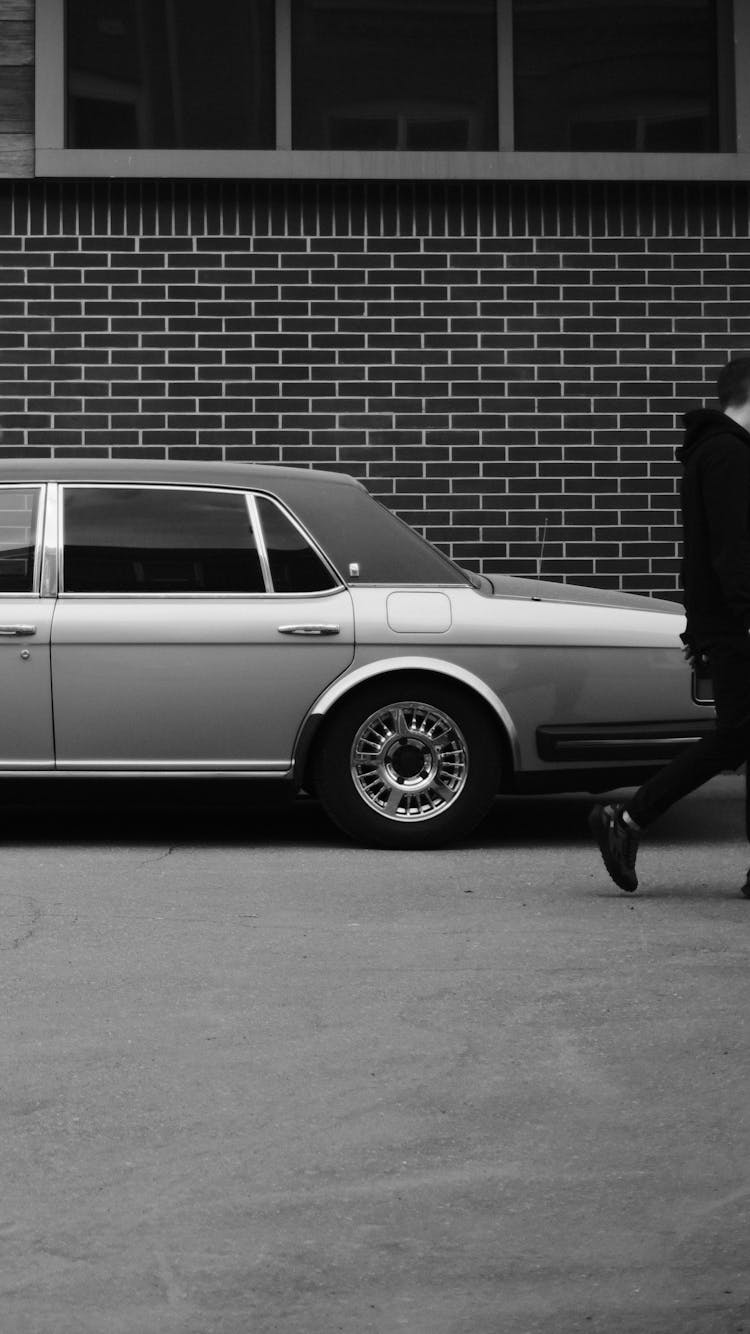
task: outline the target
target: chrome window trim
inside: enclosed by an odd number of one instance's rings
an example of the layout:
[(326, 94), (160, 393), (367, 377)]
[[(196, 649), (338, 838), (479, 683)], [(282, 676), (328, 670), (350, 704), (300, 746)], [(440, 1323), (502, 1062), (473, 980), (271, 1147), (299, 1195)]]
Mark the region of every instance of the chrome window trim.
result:
[(247, 491), (245, 498), (250, 522), (260, 560), (265, 587), (265, 594), (273, 592), (273, 585), (267, 548), (258, 510), (256, 495)]
[[(320, 599), (344, 590), (348, 587), (340, 574), (317, 542), (282, 500), (272, 492), (227, 486), (162, 482), (112, 482), (108, 481), (86, 482), (71, 481), (49, 484), (55, 488), (55, 519), (57, 534), (57, 574), (58, 596), (68, 598), (167, 599), (214, 601), (218, 599), (242, 601), (272, 597), (290, 600), (303, 598)], [(142, 591), (123, 592), (111, 591), (87, 592), (64, 589), (64, 507), (65, 491), (70, 490), (157, 490), (231, 494), (245, 498), (251, 532), (255, 541), (266, 589), (248, 593), (226, 592), (166, 592)], [(335, 580), (333, 587), (316, 591), (283, 593), (274, 591), (261, 519), (256, 504), (259, 495), (274, 503), (297, 530)]]
[[(212, 601), (218, 598), (225, 599), (244, 600), (249, 597), (266, 597), (265, 590), (244, 593), (230, 592), (154, 592), (149, 590), (125, 592), (103, 590), (96, 592), (78, 592), (74, 590), (64, 590), (64, 543), (65, 493), (69, 490), (138, 490), (220, 494), (228, 494), (240, 497), (248, 495), (242, 488), (165, 482), (119, 482), (100, 481), (96, 482), (62, 482), (59, 488), (62, 493), (58, 519), (58, 551), (59, 595), (68, 597), (101, 598), (129, 598), (139, 600), (143, 598), (180, 599), (198, 599)], [(257, 541), (248, 512), (249, 530), (253, 539)]]
[(39, 493), (39, 499), (36, 517), (36, 525), (34, 567), (32, 585), (34, 595), (39, 596), (41, 571), (42, 545), (45, 517), (46, 486), (41, 484), (37, 487), (30, 483), (29, 489), (36, 489)]
[(455, 594), (467, 587), (474, 592), (480, 592), (472, 586), (442, 582), (429, 583), (422, 581), (363, 581), (357, 578), (353, 580), (348, 586), (351, 592), (355, 594), (358, 589), (388, 589), (396, 591), (404, 589), (414, 592), (439, 590), (449, 594)]
[(44, 527), (42, 569), (40, 594), (42, 598), (56, 597), (58, 592), (59, 550), (59, 534), (58, 483), (50, 482), (47, 486)]
[[(298, 518), (279, 497), (270, 492), (259, 490), (252, 493), (254, 498), (261, 497), (272, 502), (291, 523), (303, 539), (310, 547), (335, 580), (334, 587), (324, 590), (316, 590), (312, 592), (300, 592), (284, 593), (276, 591), (273, 587), (269, 563), (269, 579), (273, 596), (295, 598), (328, 594), (347, 587), (340, 573), (316, 541)], [(256, 506), (255, 511), (266, 557), (267, 553), (261, 518)]]
[(221, 601), (232, 602), (267, 601), (270, 596), (277, 599), (323, 598), (344, 590), (331, 588), (320, 592), (297, 594), (268, 593), (264, 591), (253, 593), (209, 593), (205, 592), (187, 593), (175, 591), (171, 593), (157, 592), (130, 593), (116, 592), (76, 592), (75, 590), (61, 591), (57, 594), (59, 599), (82, 599), (93, 600), (110, 599), (140, 601), (146, 598), (155, 600), (172, 601), (176, 600), (212, 602)]
[(0, 482), (0, 490), (14, 490), (35, 491), (38, 495), (38, 504), (36, 518), (36, 528), (34, 546), (34, 560), (31, 590), (0, 590), (0, 598), (22, 598), (39, 597), (40, 578), (42, 554), (42, 535), (44, 530), (45, 512), (45, 496), (46, 484), (33, 482)]

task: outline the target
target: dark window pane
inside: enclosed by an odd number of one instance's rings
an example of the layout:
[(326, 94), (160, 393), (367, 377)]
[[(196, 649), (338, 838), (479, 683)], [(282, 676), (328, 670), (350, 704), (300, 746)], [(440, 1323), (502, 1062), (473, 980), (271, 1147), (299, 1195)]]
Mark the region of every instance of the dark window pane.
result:
[(335, 581), (330, 572), (294, 525), (275, 503), (265, 497), (258, 497), (258, 504), (269, 561), (274, 591), (281, 593), (300, 593), (324, 590), (335, 586)]
[(68, 147), (153, 148), (266, 148), (275, 146), (275, 79), (273, 0), (150, 0), (67, 0), (67, 142)]
[(39, 505), (39, 490), (30, 488), (0, 487), (0, 592), (33, 592), (34, 563)]
[(344, 0), (293, 0), (292, 58), (293, 144), (295, 148), (485, 150), (497, 149), (497, 64), (495, 0)]
[(63, 520), (63, 581), (65, 591), (139, 593), (262, 592), (265, 588), (244, 495), (193, 490), (130, 488), (65, 488)]
[(718, 149), (716, 17), (712, 0), (514, 0), (515, 147), (528, 150), (623, 151), (710, 151)]

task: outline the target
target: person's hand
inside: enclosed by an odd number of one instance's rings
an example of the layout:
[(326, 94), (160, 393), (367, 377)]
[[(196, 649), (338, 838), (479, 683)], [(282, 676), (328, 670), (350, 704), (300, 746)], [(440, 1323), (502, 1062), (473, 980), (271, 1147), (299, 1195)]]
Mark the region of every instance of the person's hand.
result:
[(685, 632), (680, 636), (683, 646), (683, 657), (688, 664), (694, 667), (696, 666), (697, 652), (695, 645), (690, 640)]
[(709, 656), (706, 650), (698, 647), (688, 639), (686, 635), (681, 636), (683, 644), (683, 657), (687, 664), (695, 671), (702, 674), (710, 674)]
[(707, 652), (686, 645), (683, 649), (683, 655), (687, 663), (693, 671), (700, 675), (711, 676), (710, 660)]

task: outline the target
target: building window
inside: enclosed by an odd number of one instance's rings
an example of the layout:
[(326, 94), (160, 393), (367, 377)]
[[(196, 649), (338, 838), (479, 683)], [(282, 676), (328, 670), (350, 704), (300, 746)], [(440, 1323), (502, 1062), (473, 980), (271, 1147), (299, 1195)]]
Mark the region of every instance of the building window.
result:
[(719, 150), (716, 19), (714, 0), (513, 0), (516, 149), (633, 152), (707, 152)]
[(210, 0), (35, 0), (37, 45), (35, 169), (38, 176), (194, 178), (431, 179), (747, 179), (750, 145), (750, 93), (736, 73), (750, 61), (750, 5), (729, 0)]
[(274, 0), (149, 0), (67, 0), (66, 44), (67, 60), (67, 146), (78, 148), (271, 148), (275, 147)]
[(355, 0), (292, 0), (292, 102), (293, 146), (298, 148), (360, 150), (492, 150), (498, 147), (496, 0)]

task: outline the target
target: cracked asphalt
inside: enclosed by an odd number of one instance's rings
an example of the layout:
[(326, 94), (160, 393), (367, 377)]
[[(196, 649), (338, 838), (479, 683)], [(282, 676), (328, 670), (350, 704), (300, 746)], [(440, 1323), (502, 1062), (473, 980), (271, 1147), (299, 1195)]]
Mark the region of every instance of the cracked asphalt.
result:
[(153, 805), (6, 809), (0, 868), (1, 1334), (335, 1334), (729, 1334), (750, 1333), (748, 1039), (750, 902), (737, 896), (749, 859), (742, 835), (741, 779), (722, 776), (665, 818), (641, 850), (639, 894), (625, 897), (610, 883), (586, 834), (587, 797), (503, 800), (469, 843), (434, 853), (403, 854), (352, 848), (308, 801), (286, 812)]

